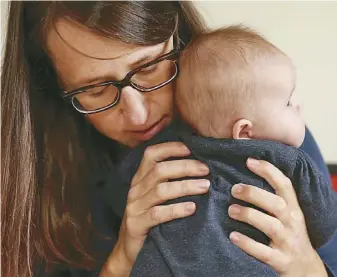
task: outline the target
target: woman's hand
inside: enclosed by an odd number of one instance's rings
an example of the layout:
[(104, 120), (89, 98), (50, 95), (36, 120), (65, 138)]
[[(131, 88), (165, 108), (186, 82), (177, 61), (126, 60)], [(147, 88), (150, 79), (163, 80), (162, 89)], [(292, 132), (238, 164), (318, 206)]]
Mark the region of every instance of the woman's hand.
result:
[(240, 199), (261, 208), (270, 214), (264, 213), (252, 208), (235, 205), (229, 206), (229, 214), (232, 218), (249, 224), (255, 227), (267, 235), (272, 240), (269, 246), (259, 243), (244, 235), (237, 232), (231, 232), (230, 237), (231, 241), (248, 254), (269, 265), (275, 269), (282, 277), (307, 277), (311, 276), (320, 277), (328, 276), (322, 261), (312, 246), (309, 239), (303, 214), (301, 210), (291, 181), (279, 170), (268, 162), (248, 159), (247, 164), (248, 168), (253, 172), (262, 177), (275, 189), (276, 195), (256, 187), (244, 184), (238, 184), (233, 186), (232, 193), (235, 198)]
[(189, 202), (166, 205), (159, 205), (168, 200), (184, 196), (191, 195), (203, 194), (207, 192), (209, 188), (209, 181), (205, 179), (177, 181), (169, 182), (169, 180), (187, 177), (201, 177), (209, 174), (209, 170), (207, 166), (198, 161), (185, 159), (181, 160), (167, 161), (163, 161), (171, 157), (184, 157), (190, 155), (190, 152), (186, 146), (179, 142), (169, 142), (148, 147), (145, 152), (143, 159), (132, 181), (130, 190), (128, 196), (127, 205), (121, 227), (118, 241), (105, 266), (102, 271), (100, 276), (129, 276), (133, 264), (142, 246), (150, 228), (164, 222), (192, 215), (196, 208), (194, 202)]

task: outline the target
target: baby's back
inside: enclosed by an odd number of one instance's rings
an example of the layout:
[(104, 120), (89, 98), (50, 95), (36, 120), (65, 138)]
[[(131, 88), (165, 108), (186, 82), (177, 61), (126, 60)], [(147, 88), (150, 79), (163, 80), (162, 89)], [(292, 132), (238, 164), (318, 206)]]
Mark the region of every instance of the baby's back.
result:
[[(193, 216), (168, 222), (157, 226), (151, 230), (139, 255), (134, 266), (131, 276), (229, 276), (233, 277), (256, 276), (278, 276), (272, 268), (251, 257), (233, 244), (229, 239), (229, 234), (234, 230), (245, 234), (261, 243), (268, 244), (269, 240), (263, 233), (247, 224), (231, 219), (228, 215), (228, 207), (235, 203), (247, 206), (249, 205), (232, 197), (231, 189), (234, 184), (241, 183), (252, 185), (274, 193), (273, 189), (266, 181), (252, 173), (246, 166), (246, 159), (250, 157), (269, 161), (281, 170), (292, 180), (302, 209), (306, 218), (310, 238), (313, 246), (317, 248), (327, 242), (337, 228), (337, 197), (308, 156), (300, 150), (276, 142), (264, 141), (203, 138), (187, 132), (180, 132), (173, 128), (165, 131), (152, 142), (155, 143), (167, 141), (183, 141), (192, 152), (191, 159), (197, 159), (207, 164), (210, 169), (209, 179), (211, 183), (209, 193), (205, 195), (184, 197), (167, 202), (170, 203), (193, 201), (197, 206), (197, 211)], [(130, 183), (128, 179), (137, 168), (147, 144), (130, 152), (121, 164), (118, 173), (125, 186)]]

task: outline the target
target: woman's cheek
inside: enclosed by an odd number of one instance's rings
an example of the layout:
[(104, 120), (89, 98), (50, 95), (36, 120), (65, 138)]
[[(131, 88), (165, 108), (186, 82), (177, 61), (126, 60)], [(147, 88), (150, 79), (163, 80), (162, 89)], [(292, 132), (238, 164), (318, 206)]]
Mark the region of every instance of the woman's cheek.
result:
[(93, 125), (95, 129), (104, 135), (112, 139), (119, 141), (120, 137), (120, 132), (122, 121), (118, 120), (118, 116), (114, 110), (111, 109), (109, 110), (98, 113), (85, 116), (87, 120)]
[(174, 88), (173, 84), (171, 84), (164, 87), (159, 91), (158, 92), (154, 91), (152, 97), (152, 101), (155, 105), (157, 111), (152, 111), (150, 112), (154, 112), (159, 114), (156, 116), (163, 115), (172, 115), (174, 110), (173, 97), (174, 99), (174, 92), (173, 88)]

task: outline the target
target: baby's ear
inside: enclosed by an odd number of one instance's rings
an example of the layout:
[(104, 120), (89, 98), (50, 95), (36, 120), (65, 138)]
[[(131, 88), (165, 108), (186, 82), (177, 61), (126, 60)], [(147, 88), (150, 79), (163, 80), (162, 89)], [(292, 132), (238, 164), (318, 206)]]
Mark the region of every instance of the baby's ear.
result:
[(236, 121), (234, 125), (233, 126), (232, 133), (232, 137), (235, 139), (250, 139), (254, 136), (253, 135), (252, 129), (253, 125), (251, 121), (246, 119), (241, 119), (237, 121)]

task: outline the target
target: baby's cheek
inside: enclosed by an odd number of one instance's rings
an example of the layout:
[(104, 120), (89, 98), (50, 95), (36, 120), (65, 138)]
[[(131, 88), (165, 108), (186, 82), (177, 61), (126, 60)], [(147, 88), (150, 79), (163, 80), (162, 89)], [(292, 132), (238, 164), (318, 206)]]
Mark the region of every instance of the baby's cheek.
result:
[(306, 127), (304, 122), (305, 121), (301, 120), (301, 128), (300, 139), (301, 137), (300, 141), (300, 145), (302, 145), (303, 142), (305, 137), (305, 131)]
[(297, 117), (293, 119), (293, 123), (292, 132), (294, 137), (293, 139), (295, 143), (294, 147), (300, 147), (302, 144), (304, 140), (305, 134), (305, 124), (301, 117), (297, 116)]
[(284, 138), (282, 142), (288, 145), (296, 147), (299, 147), (302, 143), (304, 135), (303, 134), (303, 124), (301, 119), (295, 111), (291, 109), (288, 109), (284, 111), (282, 118), (282, 128), (280, 128), (280, 131), (283, 132), (283, 136)]

